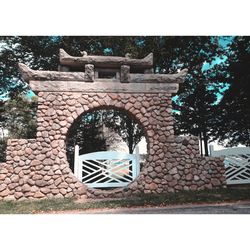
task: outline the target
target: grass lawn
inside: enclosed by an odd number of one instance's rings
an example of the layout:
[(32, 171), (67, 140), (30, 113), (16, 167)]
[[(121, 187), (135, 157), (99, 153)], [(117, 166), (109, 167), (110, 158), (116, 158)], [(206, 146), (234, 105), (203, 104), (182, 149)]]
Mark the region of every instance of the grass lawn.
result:
[(182, 204), (189, 203), (211, 203), (235, 201), (244, 200), (250, 200), (250, 189), (246, 188), (241, 188), (233, 189), (227, 188), (229, 189), (207, 190), (191, 192), (193, 191), (183, 191), (176, 193), (155, 195), (149, 194), (148, 195), (144, 194), (137, 197), (124, 199), (120, 200), (105, 200), (93, 202), (81, 203), (77, 202), (76, 200), (71, 198), (59, 199), (49, 199), (37, 201), (0, 201), (0, 214), (24, 214), (50, 212), (57, 211), (78, 210), (82, 210), (102, 208), (119, 208), (123, 207), (154, 206), (161, 206)]

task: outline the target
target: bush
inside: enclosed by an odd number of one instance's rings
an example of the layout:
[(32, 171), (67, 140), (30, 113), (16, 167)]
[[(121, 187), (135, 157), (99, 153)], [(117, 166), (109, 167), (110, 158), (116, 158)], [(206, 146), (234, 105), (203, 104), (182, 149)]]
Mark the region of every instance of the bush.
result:
[(6, 154), (5, 150), (6, 152), (7, 143), (7, 139), (0, 139), (0, 162), (5, 162), (6, 160)]

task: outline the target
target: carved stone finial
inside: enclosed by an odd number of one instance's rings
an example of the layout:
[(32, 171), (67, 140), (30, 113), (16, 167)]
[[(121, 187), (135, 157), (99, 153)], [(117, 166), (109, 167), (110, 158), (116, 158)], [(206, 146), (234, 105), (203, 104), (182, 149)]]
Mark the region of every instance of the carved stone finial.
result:
[(188, 69), (182, 69), (180, 72), (181, 74), (186, 75), (188, 73)]
[(185, 80), (185, 78), (188, 72), (188, 69), (184, 69), (182, 70), (178, 73), (177, 74), (177, 78), (175, 79), (179, 80), (180, 83), (183, 83)]
[(18, 63), (18, 68), (21, 75), (23, 79), (23, 80), (28, 82), (33, 76), (33, 70), (32, 70), (24, 64), (22, 63)]
[(125, 58), (130, 58), (131, 59), (132, 58), (132, 54), (128, 53), (126, 53), (125, 56)]
[(83, 57), (88, 55), (86, 51), (82, 51), (80, 52)]

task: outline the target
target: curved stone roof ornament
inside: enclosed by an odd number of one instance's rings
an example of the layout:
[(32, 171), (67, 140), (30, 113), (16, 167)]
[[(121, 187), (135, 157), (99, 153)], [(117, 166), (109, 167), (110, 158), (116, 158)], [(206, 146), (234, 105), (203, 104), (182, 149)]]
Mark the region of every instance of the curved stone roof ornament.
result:
[(87, 52), (86, 51), (82, 51), (80, 52), (82, 56), (87, 56)]
[(86, 51), (81, 51), (82, 57), (76, 57), (68, 55), (63, 49), (60, 49), (60, 60), (59, 71), (49, 71), (33, 70), (26, 66), (25, 64), (19, 63), (19, 70), (24, 80), (28, 82), (33, 91), (37, 92), (42, 91), (73, 91), (96, 92), (108, 92), (141, 93), (162, 93), (160, 92), (175, 93), (178, 91), (179, 85), (184, 82), (187, 73), (187, 69), (183, 69), (179, 73), (173, 74), (153, 74), (153, 53), (151, 53), (143, 59), (135, 59), (131, 58), (131, 54), (127, 53), (125, 57), (109, 56), (89, 56)]
[(84, 79), (85, 73), (81, 72), (65, 72), (53, 71), (49, 71), (33, 70), (29, 68), (29, 67), (22, 63), (18, 63), (19, 71), (23, 79), (28, 82), (31, 81), (37, 81), (35, 80), (46, 81), (84, 81)]

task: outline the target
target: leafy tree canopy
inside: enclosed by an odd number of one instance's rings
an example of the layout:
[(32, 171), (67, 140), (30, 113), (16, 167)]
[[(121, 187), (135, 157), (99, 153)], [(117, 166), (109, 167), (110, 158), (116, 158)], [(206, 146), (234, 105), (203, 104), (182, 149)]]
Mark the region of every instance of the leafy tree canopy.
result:
[(5, 151), (8, 138), (16, 138), (14, 139), (23, 138), (35, 138), (36, 132), (36, 115), (37, 101), (35, 97), (29, 100), (25, 97), (19, 95), (14, 99), (10, 99), (5, 102), (0, 102), (0, 128), (3, 132), (6, 128), (8, 131), (7, 137), (0, 138), (0, 162), (5, 160)]
[(226, 63), (219, 66), (217, 68), (219, 75), (218, 79), (228, 83), (230, 87), (225, 92), (223, 97), (216, 110), (216, 116), (213, 133), (214, 139), (219, 139), (220, 142), (224, 142), (228, 146), (236, 146), (240, 143), (245, 145), (250, 146), (250, 74), (249, 70), (250, 66), (250, 37), (236, 37), (231, 46), (230, 54)]

